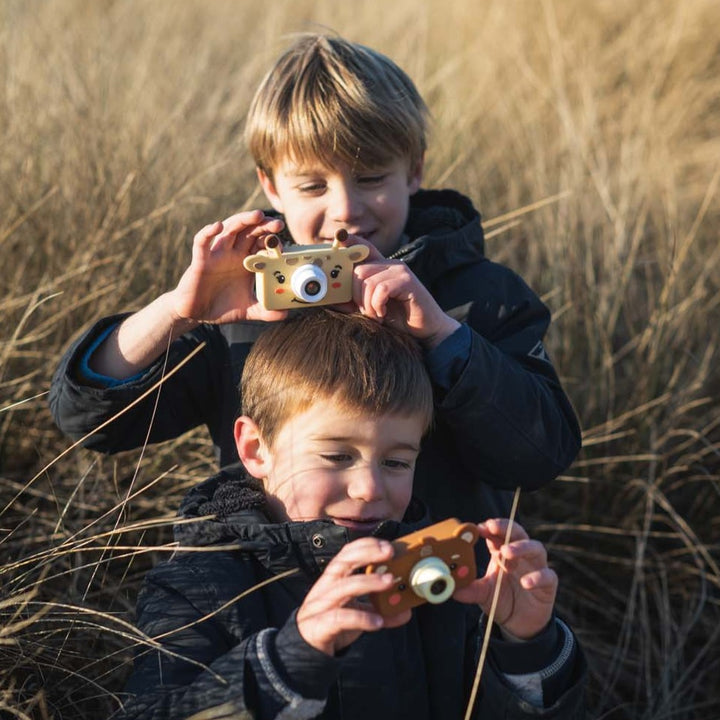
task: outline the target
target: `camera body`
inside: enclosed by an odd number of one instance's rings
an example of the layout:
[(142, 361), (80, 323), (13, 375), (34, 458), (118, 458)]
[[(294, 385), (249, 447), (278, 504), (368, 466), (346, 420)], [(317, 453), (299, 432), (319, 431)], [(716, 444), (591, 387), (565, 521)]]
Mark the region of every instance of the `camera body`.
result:
[(386, 563), (368, 565), (366, 573), (392, 573), (394, 577), (393, 586), (387, 591), (371, 594), (369, 598), (376, 611), (383, 616), (389, 616), (424, 603), (440, 604), (450, 598), (455, 590), (466, 586), (476, 579), (477, 572), (474, 547), (479, 537), (479, 531), (476, 525), (451, 518), (402, 537), (393, 542), (394, 557)]
[(256, 296), (267, 310), (283, 310), (303, 307), (336, 304), (350, 301), (352, 297), (352, 271), (354, 264), (362, 261), (368, 256), (369, 250), (365, 245), (341, 246), (340, 241), (347, 238), (347, 233), (337, 233), (333, 243), (310, 245), (300, 245), (283, 248), (278, 236), (271, 235), (266, 238), (266, 249), (247, 257), (243, 264), (247, 270), (256, 273)]

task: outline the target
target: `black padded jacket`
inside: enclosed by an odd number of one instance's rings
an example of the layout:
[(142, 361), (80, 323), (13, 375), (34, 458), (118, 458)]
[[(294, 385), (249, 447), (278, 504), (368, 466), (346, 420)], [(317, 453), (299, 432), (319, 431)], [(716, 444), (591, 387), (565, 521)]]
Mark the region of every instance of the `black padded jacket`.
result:
[[(184, 551), (154, 568), (147, 576), (138, 600), (137, 625), (144, 637), (156, 639), (140, 651), (126, 689), (122, 717), (134, 720), (168, 720), (178, 718), (236, 718), (259, 720), (316, 717), (349, 720), (455, 720), (463, 717), (476, 666), (483, 621), (476, 607), (454, 602), (415, 608), (410, 622), (399, 628), (365, 634), (334, 658), (308, 646), (298, 631), (295, 613), (312, 583), (348, 538), (347, 530), (326, 521), (271, 523), (266, 516), (262, 488), (237, 465), (193, 489), (183, 504), (182, 517), (193, 522), (176, 525), (176, 538), (183, 548), (205, 548), (200, 552)], [(579, 646), (567, 626), (556, 618), (537, 639), (520, 645), (492, 639), (473, 718), (580, 720), (583, 716), (585, 664)], [(403, 523), (386, 522), (375, 532), (389, 539), (427, 522), (422, 506), (414, 502)], [(546, 707), (535, 706), (522, 699), (507, 676), (514, 673), (526, 686), (532, 674), (541, 685)]]

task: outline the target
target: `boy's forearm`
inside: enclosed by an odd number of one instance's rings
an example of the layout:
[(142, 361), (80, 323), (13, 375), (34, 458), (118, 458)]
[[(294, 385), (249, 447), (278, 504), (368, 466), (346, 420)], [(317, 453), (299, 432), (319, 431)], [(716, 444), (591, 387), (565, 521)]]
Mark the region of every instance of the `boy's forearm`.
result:
[(124, 320), (102, 343), (89, 359), (89, 366), (95, 373), (120, 380), (130, 377), (144, 369), (164, 353), (170, 343), (197, 326), (198, 322), (193, 320), (178, 318), (173, 311), (170, 293), (165, 293), (149, 304)]

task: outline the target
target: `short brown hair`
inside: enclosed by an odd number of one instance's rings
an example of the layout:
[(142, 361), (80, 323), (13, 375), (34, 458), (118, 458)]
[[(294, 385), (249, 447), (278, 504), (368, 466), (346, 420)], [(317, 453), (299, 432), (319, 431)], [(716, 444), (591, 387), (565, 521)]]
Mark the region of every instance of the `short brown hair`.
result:
[(272, 179), (273, 170), (285, 159), (298, 163), (319, 161), (329, 168), (337, 158), (353, 169), (364, 170), (383, 166), (399, 158), (407, 158), (411, 170), (421, 161), (426, 147), (426, 131), (427, 107), (412, 81), (392, 60), (377, 51), (332, 35), (306, 34), (300, 36), (278, 60), (259, 86), (251, 105), (246, 126), (246, 141), (257, 166)]
[(410, 335), (357, 314), (346, 314), (326, 308), (297, 310), (284, 321), (271, 325), (254, 344), (245, 363), (241, 382), (242, 412), (256, 423), (264, 440), (271, 446), (285, 421), (307, 410), (317, 399), (331, 399), (350, 413), (389, 414), (409, 415), (419, 413), (424, 417), (426, 431), (432, 422), (433, 404), (432, 388), (419, 345)]

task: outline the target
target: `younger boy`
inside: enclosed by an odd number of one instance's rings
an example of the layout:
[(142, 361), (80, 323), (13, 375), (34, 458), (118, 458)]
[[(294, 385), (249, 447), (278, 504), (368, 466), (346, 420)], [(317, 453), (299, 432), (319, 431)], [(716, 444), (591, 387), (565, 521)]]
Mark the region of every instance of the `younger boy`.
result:
[(421, 606), (384, 620), (372, 610), (366, 595), (389, 588), (393, 576), (361, 573), (368, 563), (386, 562), (393, 554), (389, 540), (429, 523), (422, 504), (411, 498), (415, 462), (432, 414), (432, 389), (418, 348), (408, 335), (361, 317), (320, 310), (305, 311), (265, 332), (252, 349), (243, 374), (243, 414), (234, 425), (235, 442), (243, 465), (227, 468), (189, 493), (181, 509), (184, 522), (175, 528), (181, 551), (149, 573), (138, 601), (138, 627), (150, 640), (137, 659), (124, 712), (126, 718), (342, 718), (346, 720), (450, 720), (463, 717), (477, 663), (482, 624), (480, 608), (487, 612), (501, 563), (506, 569), (496, 616), (499, 626), (485, 669), (473, 718), (582, 718), (583, 659), (569, 628), (552, 614), (558, 578), (548, 567), (544, 548), (516, 525), (508, 545), (502, 543), (508, 522), (491, 519), (478, 527), (493, 557), (484, 575), (443, 605)]
[[(277, 320), (285, 314), (262, 310), (253, 294), (254, 275), (243, 268), (243, 259), (258, 250), (266, 233), (283, 233), (288, 242), (311, 244), (329, 241), (340, 228), (371, 248), (370, 261), (355, 266), (353, 301), (364, 315), (402, 328), (422, 344), (433, 384), (437, 421), (424, 442), (415, 477), (417, 494), (428, 503), (434, 516), (478, 520), (507, 513), (506, 501), (494, 489), (538, 488), (553, 479), (573, 462), (580, 445), (579, 425), (541, 341), (550, 321), (548, 309), (515, 273), (485, 258), (480, 216), (468, 199), (451, 190), (421, 190), (427, 108), (409, 77), (389, 57), (334, 36), (309, 35), (300, 37), (278, 60), (258, 89), (249, 112), (246, 133), (261, 185), (273, 210), (242, 212), (205, 227), (195, 235), (191, 264), (175, 287), (132, 315), (107, 318), (96, 324), (66, 352), (53, 381), (49, 402), (58, 426), (75, 438), (83, 436), (119, 413), (124, 413), (86, 441), (87, 446), (111, 453), (175, 437), (201, 423), (207, 424), (222, 465), (238, 461), (233, 434), (238, 382), (249, 347), (267, 325), (252, 321)], [(159, 393), (123, 411), (202, 342), (208, 345), (169, 380)]]

